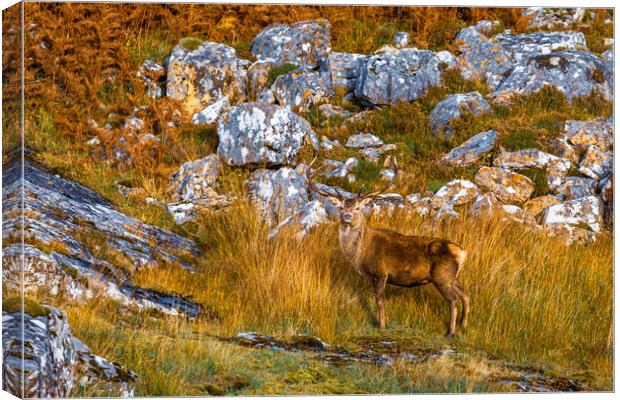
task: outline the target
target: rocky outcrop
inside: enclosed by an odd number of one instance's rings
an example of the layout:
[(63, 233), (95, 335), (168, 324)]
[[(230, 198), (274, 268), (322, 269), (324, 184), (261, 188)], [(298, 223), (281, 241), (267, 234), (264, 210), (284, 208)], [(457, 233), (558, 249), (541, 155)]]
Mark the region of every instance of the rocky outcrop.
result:
[(259, 103), (244, 103), (232, 108), (218, 120), (217, 129), (219, 141), (217, 152), (224, 162), (232, 166), (260, 165), (275, 166), (294, 163), (298, 152), (306, 140), (309, 140), (314, 148), (318, 148), (318, 140), (310, 124), (304, 119), (288, 109), (272, 105)]
[(320, 67), (321, 72), (331, 84), (331, 88), (341, 88), (350, 92), (355, 89), (362, 67), (364, 66), (368, 56), (360, 54), (332, 52), (322, 63)]
[(583, 18), (586, 12), (584, 8), (554, 8), (530, 7), (522, 12), (523, 16), (529, 17), (528, 22), (528, 27), (533, 28), (552, 28), (561, 25), (565, 27), (568, 27), (573, 24), (580, 22)]
[(258, 209), (260, 213), (265, 219), (268, 225), (274, 225), (298, 212), (305, 204), (309, 202), (308, 188), (305, 173), (305, 167), (303, 164), (294, 169), (286, 167), (275, 170), (260, 169), (253, 171), (248, 179), (247, 186), (250, 199)]
[(201, 125), (206, 124), (206, 125), (215, 123), (220, 115), (227, 110), (230, 106), (230, 104), (227, 97), (222, 97), (216, 101), (199, 112), (194, 114), (192, 118), (192, 123), (197, 125)]
[(595, 196), (587, 196), (581, 198), (567, 201), (547, 207), (544, 214), (543, 222), (546, 229), (553, 233), (564, 232), (568, 233), (568, 237), (572, 237), (572, 230), (577, 229), (583, 230), (585, 226), (592, 232), (597, 233), (601, 231), (603, 219), (603, 205), (600, 199)]
[(382, 140), (375, 136), (371, 134), (365, 133), (361, 133), (359, 134), (353, 135), (348, 138), (345, 147), (357, 149), (359, 148), (378, 147), (384, 144)]
[(493, 150), (498, 138), (497, 132), (493, 130), (479, 133), (469, 139), (458, 147), (453, 149), (448, 153), (441, 157), (441, 161), (447, 164), (455, 166), (468, 166), (473, 164), (479, 160), (484, 156)]
[(479, 193), (479, 189), (471, 181), (459, 179), (460, 180), (455, 180), (448, 183), (439, 189), (432, 198), (431, 203), (431, 208), (439, 208), (447, 206), (451, 207), (470, 203)]
[(291, 25), (279, 24), (273, 24), (263, 29), (252, 41), (251, 51), (259, 61), (269, 60), (281, 64), (289, 63), (312, 68), (316, 67), (331, 53), (331, 24), (325, 19), (313, 20), (298, 22)]
[(325, 81), (322, 75), (318, 72), (302, 68), (284, 74), (277, 77), (272, 87), (273, 92), (276, 100), (280, 106), (290, 109), (294, 112), (299, 113), (305, 113), (313, 106), (326, 101), (329, 97), (333, 96), (329, 83)]
[(166, 72), (163, 66), (157, 64), (150, 60), (145, 60), (137, 72), (137, 76), (143, 80), (145, 85), (145, 91), (148, 97), (155, 99), (163, 96), (164, 92), (164, 87), (166, 79)]
[(477, 91), (464, 94), (456, 94), (450, 95), (443, 100), (437, 103), (431, 112), (429, 116), (431, 123), (431, 128), (434, 133), (440, 133), (447, 137), (452, 136), (452, 130), (449, 125), (452, 120), (461, 118), (464, 114), (468, 113), (474, 115), (480, 115), (485, 114), (491, 111), (491, 107), (481, 95)]
[(507, 169), (515, 169), (536, 168), (546, 170), (547, 174), (547, 183), (550, 188), (554, 189), (561, 185), (566, 174), (573, 165), (570, 161), (553, 155), (534, 148), (530, 148), (511, 152), (501, 152), (494, 160), (493, 165)]
[(500, 201), (509, 204), (521, 204), (530, 197), (534, 190), (534, 185), (532, 181), (525, 176), (505, 170), (501, 168), (489, 167), (482, 167), (477, 173), (474, 179), (475, 183), (480, 187), (495, 194)]
[(394, 45), (398, 48), (402, 48), (406, 47), (409, 43), (409, 33), (405, 32), (397, 32), (394, 36), (392, 41)]
[(454, 57), (451, 53), (444, 51), (437, 53), (427, 50), (419, 50), (412, 47), (369, 56), (360, 70), (355, 89), (355, 96), (364, 102), (376, 105), (389, 105), (401, 101), (414, 101), (421, 97), (429, 87), (440, 84), (442, 71), (454, 65), (455, 61)]
[(3, 389), (21, 398), (39, 398), (50, 397), (54, 398), (74, 396), (78, 388), (85, 388), (101, 396), (118, 397), (133, 396), (137, 377), (135, 373), (120, 365), (95, 354), (77, 338), (73, 336), (67, 321), (66, 313), (53, 307), (36, 305), (42, 311), (37, 315), (27, 309), (2, 313), (3, 361)]
[(183, 101), (183, 105), (188, 113), (192, 114), (200, 111), (225, 96), (233, 104), (245, 100), (247, 71), (250, 61), (238, 59), (235, 50), (231, 47), (223, 44), (211, 42), (195, 43), (196, 39), (187, 38), (181, 40), (179, 44), (173, 49), (168, 62), (167, 94), (170, 98)]
[[(202, 313), (202, 306), (180, 297), (137, 287), (130, 281), (131, 273), (143, 268), (165, 268), (174, 263), (192, 271), (193, 266), (185, 261), (186, 256), (198, 256), (202, 253), (193, 242), (172, 233), (144, 223), (121, 213), (108, 201), (88, 188), (53, 174), (27, 160), (24, 165), (24, 180), (20, 173), (20, 163), (16, 162), (3, 169), (3, 237), (6, 241), (3, 251), (3, 282), (10, 288), (19, 289), (22, 266), (20, 262), (21, 245), (9, 245), (19, 240), (21, 223), (19, 219), (21, 185), (24, 185), (24, 231), (25, 251), (23, 269), (25, 279), (23, 283), (25, 293), (43, 290), (54, 295), (63, 295), (72, 300), (78, 301), (100, 295), (107, 296), (132, 306), (154, 308), (169, 314), (184, 314), (192, 318)], [(107, 260), (106, 254), (114, 255), (114, 264)]]
[(221, 168), (221, 163), (217, 155), (213, 154), (208, 156), (194, 161), (189, 161), (181, 165), (178, 171), (171, 175), (168, 190), (172, 195), (173, 200), (180, 201), (189, 201), (203, 197), (206, 189), (212, 187), (219, 176)]
[(613, 170), (613, 153), (609, 151), (603, 151), (598, 147), (593, 145), (589, 145), (583, 157), (578, 170), (582, 174), (591, 178), (599, 180), (610, 174)]

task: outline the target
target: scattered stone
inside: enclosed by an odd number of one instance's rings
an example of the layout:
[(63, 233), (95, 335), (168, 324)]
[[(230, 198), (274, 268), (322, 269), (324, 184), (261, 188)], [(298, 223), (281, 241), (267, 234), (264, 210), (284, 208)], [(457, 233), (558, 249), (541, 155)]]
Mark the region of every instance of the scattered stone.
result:
[(360, 70), (355, 89), (355, 96), (364, 102), (376, 105), (387, 105), (394, 104), (399, 101), (415, 101), (425, 93), (429, 87), (440, 84), (442, 71), (455, 65), (455, 58), (451, 53), (444, 51), (437, 53), (427, 50), (420, 50), (413, 48), (406, 48), (389, 53), (379, 54), (368, 57)]
[(510, 96), (517, 94), (529, 94), (537, 92), (546, 86), (551, 86), (563, 93), (570, 103), (575, 98), (589, 95), (595, 91), (608, 101), (613, 101), (613, 69), (603, 60), (589, 51), (577, 50), (567, 50), (535, 56), (528, 59), (525, 63), (514, 68), (510, 74), (489, 97)]
[(214, 103), (208, 106), (204, 109), (198, 113), (195, 113), (192, 118), (192, 123), (197, 125), (204, 124), (210, 124), (215, 123), (220, 115), (231, 106), (230, 105), (227, 97), (223, 97)]
[(333, 96), (329, 83), (325, 81), (320, 73), (311, 70), (300, 68), (277, 77), (272, 87), (272, 90), (277, 101), (280, 106), (290, 109), (294, 112), (299, 113), (305, 113), (313, 106), (326, 101), (328, 98)]
[(355, 89), (357, 81), (359, 77), (361, 69), (367, 60), (368, 56), (360, 54), (345, 53), (331, 52), (321, 65), (320, 70), (329, 80), (333, 89), (339, 88), (343, 88), (349, 91), (353, 91)]
[(100, 140), (97, 138), (92, 138), (85, 143), (90, 146), (95, 146), (100, 144)]
[(394, 37), (393, 40), (394, 45), (398, 48), (402, 48), (406, 47), (409, 43), (409, 33), (405, 32), (397, 32)]
[(581, 227), (586, 226), (595, 233), (600, 233), (602, 225), (602, 202), (597, 196), (587, 196), (581, 198), (563, 202), (546, 208), (543, 221), (545, 228), (552, 229), (558, 225), (562, 226), (567, 225), (570, 227)]
[(298, 22), (291, 25), (279, 24), (272, 24), (262, 30), (252, 41), (251, 51), (259, 61), (271, 60), (280, 64), (290, 63), (311, 68), (317, 67), (331, 52), (331, 24), (325, 19), (313, 20)]
[(545, 169), (547, 172), (547, 182), (550, 188), (553, 189), (561, 185), (563, 178), (572, 166), (570, 161), (539, 150), (534, 148), (530, 148), (511, 152), (502, 151), (494, 160), (493, 165), (499, 167), (507, 169), (519, 169), (532, 168)]
[(168, 190), (172, 195), (173, 200), (178, 201), (190, 201), (205, 197), (206, 190), (214, 185), (220, 173), (221, 167), (221, 163), (217, 155), (213, 154), (208, 156), (194, 161), (189, 161), (181, 165), (178, 171), (171, 175)]
[(568, 200), (575, 199), (595, 194), (596, 182), (595, 180), (590, 178), (569, 176), (564, 179), (561, 185), (553, 190), (554, 193), (563, 200)]
[(273, 229), (268, 233), (268, 239), (271, 239), (276, 236), (284, 226), (295, 224), (301, 225), (302, 229), (294, 234), (297, 239), (305, 237), (309, 233), (312, 228), (329, 221), (325, 208), (319, 200), (313, 200), (302, 206), (296, 213), (285, 218)]
[(558, 197), (551, 195), (544, 195), (529, 200), (523, 204), (523, 210), (527, 212), (531, 215), (536, 219), (539, 220), (541, 219), (546, 208), (553, 205), (560, 203), (560, 199)]
[(359, 148), (378, 147), (384, 144), (382, 140), (375, 136), (371, 134), (363, 133), (358, 134), (350, 136), (346, 142), (345, 147), (352, 148)]
[(334, 149), (334, 147), (340, 147), (342, 146), (338, 140), (330, 141), (326, 136), (322, 136), (321, 140), (320, 147), (325, 150), (330, 151)]
[(306, 165), (300, 165), (295, 169), (285, 167), (275, 170), (260, 169), (253, 171), (248, 179), (247, 186), (250, 199), (259, 210), (261, 214), (265, 219), (268, 225), (272, 226), (292, 215), (296, 214), (304, 205), (310, 201), (305, 173), (304, 169)]
[(377, 162), (382, 154), (386, 152), (396, 150), (396, 144), (387, 144), (379, 147), (369, 147), (360, 149), (358, 152), (364, 160), (373, 162)]
[(264, 102), (260, 100), (264, 96), (269, 88), (269, 73), (274, 67), (279, 66), (277, 62), (269, 60), (265, 60), (261, 61), (257, 61), (250, 65), (247, 74), (247, 96), (250, 101), (257, 101)]
[(493, 129), (488, 131), (479, 133), (469, 139), (458, 147), (453, 149), (446, 155), (442, 156), (441, 161), (447, 164), (458, 166), (468, 166), (473, 164), (479, 160), (485, 155), (492, 151), (497, 141), (498, 135)]
[(145, 60), (137, 72), (137, 76), (144, 80), (145, 87), (147, 96), (154, 99), (163, 97), (164, 92), (164, 87), (166, 79), (166, 73), (164, 67), (155, 63), (150, 60)]
[(168, 62), (167, 94), (170, 98), (182, 101), (187, 113), (192, 114), (197, 112), (226, 96), (232, 105), (245, 99), (247, 69), (250, 61), (238, 59), (235, 50), (231, 47), (223, 44), (211, 42), (204, 42), (195, 48), (189, 49), (183, 46), (188, 44), (183, 40), (173, 49)]
[(457, 179), (459, 180), (454, 180), (448, 183), (439, 189), (432, 198), (431, 203), (432, 208), (436, 209), (442, 207), (447, 206), (451, 207), (466, 204), (470, 202), (478, 195), (479, 191), (475, 184), (467, 180)]
[(271, 105), (256, 103), (243, 103), (231, 109), (228, 113), (218, 120), (217, 131), (219, 139), (218, 154), (226, 163), (232, 166), (257, 165), (264, 164), (268, 166), (275, 166), (294, 163), (299, 150), (307, 138), (314, 148), (318, 149), (318, 140), (311, 126), (306, 120), (287, 109)]
[(479, 217), (485, 216), (489, 216), (503, 210), (499, 201), (495, 195), (490, 192), (478, 194), (474, 199), (468, 211), (472, 215)]
[(594, 145), (598, 147), (602, 150), (609, 150), (613, 144), (613, 124), (603, 120), (577, 121), (571, 120), (565, 122), (565, 135), (570, 144), (577, 146), (583, 146)]
[(482, 166), (476, 175), (474, 181), (479, 187), (492, 192), (504, 203), (513, 204), (520, 204), (527, 200), (534, 191), (534, 185), (532, 181), (525, 176), (505, 170), (501, 168)]
[(452, 131), (448, 124), (454, 119), (462, 118), (464, 113), (470, 113), (474, 115), (480, 115), (485, 114), (491, 111), (490, 106), (478, 92), (472, 92), (465, 94), (456, 94), (450, 95), (436, 105), (431, 112), (429, 116), (431, 121), (431, 129), (436, 133), (441, 133), (448, 138), (452, 135)]
[(579, 167), (578, 171), (583, 174), (591, 178), (599, 180), (611, 173), (613, 170), (613, 154), (610, 152), (601, 150), (598, 146), (589, 145)]
[(379, 195), (375, 198), (373, 200), (368, 207), (369, 207), (373, 214), (384, 214), (391, 215), (398, 209), (405, 209), (405, 204), (403, 196), (397, 193), (385, 193)]
[(522, 12), (522, 16), (531, 17), (528, 21), (528, 28), (546, 28), (550, 29), (561, 25), (567, 28), (571, 25), (580, 22), (583, 18), (585, 14), (585, 8), (554, 8), (530, 7)]
[(232, 201), (228, 197), (219, 194), (211, 187), (201, 188), (200, 197), (185, 202), (177, 203), (171, 203), (166, 206), (169, 213), (175, 221), (175, 223), (180, 225), (195, 220), (201, 212), (210, 211), (218, 211), (231, 205)]
[(380, 175), (382, 179), (390, 181), (390, 180), (394, 179), (396, 172), (395, 174), (395, 170), (391, 169), (384, 169), (380, 171)]
[(119, 397), (133, 396), (136, 384), (137, 375), (132, 371), (95, 354), (77, 338), (72, 335), (67, 316), (64, 311), (48, 306), (40, 306), (46, 311), (45, 315), (36, 316), (20, 312), (2, 312), (3, 360), (3, 389), (18, 397), (31, 398), (43, 398), (47, 397), (58, 398), (71, 396), (78, 387), (86, 388), (100, 396)]
[(350, 117), (354, 114), (338, 106), (334, 106), (330, 104), (321, 104), (318, 108), (321, 113), (327, 118), (346, 118)]

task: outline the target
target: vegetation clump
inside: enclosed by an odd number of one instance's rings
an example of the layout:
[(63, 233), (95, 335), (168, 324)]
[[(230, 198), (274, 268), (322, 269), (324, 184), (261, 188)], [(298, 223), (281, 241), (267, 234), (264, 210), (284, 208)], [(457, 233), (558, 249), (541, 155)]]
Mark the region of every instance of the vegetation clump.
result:
[(200, 39), (192, 37), (185, 37), (180, 40), (179, 43), (184, 49), (192, 51), (197, 49), (198, 48), (202, 45), (204, 41)]
[(275, 66), (269, 70), (267, 81), (267, 87), (271, 87), (277, 78), (279, 76), (283, 75), (287, 73), (295, 70), (299, 68), (299, 66), (294, 64), (286, 63), (282, 65)]
[[(39, 317), (46, 316), (50, 314), (50, 310), (44, 306), (31, 299), (27, 298), (23, 298), (23, 312), (33, 317)], [(18, 296), (12, 296), (14, 297), (2, 298), (2, 309), (4, 312), (11, 313), (22, 312), (22, 298)]]

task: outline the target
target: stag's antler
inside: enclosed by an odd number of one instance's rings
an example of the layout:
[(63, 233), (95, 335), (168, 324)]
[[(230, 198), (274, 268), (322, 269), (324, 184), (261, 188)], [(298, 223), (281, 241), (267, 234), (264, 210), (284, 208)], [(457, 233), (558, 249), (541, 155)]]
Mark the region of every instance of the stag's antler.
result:
[(389, 181), (385, 186), (380, 189), (376, 191), (364, 194), (360, 193), (358, 194), (358, 198), (361, 199), (369, 198), (373, 198), (383, 193), (391, 187), (395, 181), (398, 175), (398, 168), (395, 157), (389, 156), (391, 166), (394, 173), (393, 177)]
[(318, 157), (318, 153), (315, 149), (314, 154), (314, 158), (308, 166), (306, 173), (306, 177), (308, 182), (309, 188), (313, 191), (321, 195), (329, 197), (335, 197), (341, 200), (345, 200), (345, 196), (337, 189), (339, 188), (334, 188), (336, 194), (330, 193), (318, 188), (312, 178), (313, 176), (330, 166), (325, 164), (318, 168), (313, 170), (312, 167), (316, 161)]

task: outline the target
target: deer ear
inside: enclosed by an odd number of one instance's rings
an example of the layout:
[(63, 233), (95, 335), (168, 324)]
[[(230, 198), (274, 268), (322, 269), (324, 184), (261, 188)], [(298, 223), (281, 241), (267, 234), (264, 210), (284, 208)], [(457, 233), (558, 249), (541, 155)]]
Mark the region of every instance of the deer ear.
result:
[(331, 203), (336, 207), (341, 208), (342, 206), (342, 202), (339, 198), (330, 196), (328, 198)]

